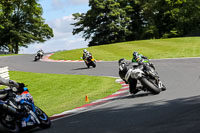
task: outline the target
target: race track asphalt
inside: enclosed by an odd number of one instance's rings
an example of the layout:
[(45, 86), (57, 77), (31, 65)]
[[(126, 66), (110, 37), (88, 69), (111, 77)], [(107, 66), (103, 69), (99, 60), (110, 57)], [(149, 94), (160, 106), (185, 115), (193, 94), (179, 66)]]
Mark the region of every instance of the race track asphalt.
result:
[[(128, 95), (121, 98), (105, 104), (97, 106), (90, 110), (68, 117), (53, 121), (51, 128), (42, 130), (38, 128), (28, 131), (34, 133), (199, 133), (200, 131), (200, 79), (200, 58), (194, 58), (192, 59), (176, 59), (152, 60), (156, 67), (156, 69), (159, 74), (161, 79), (168, 89), (158, 95), (148, 95), (142, 92), (138, 93), (136, 96)], [(85, 63), (64, 63), (42, 62), (32, 62), (33, 58), (33, 55), (19, 55), (21, 56), (4, 57), (0, 57), (0, 66), (9, 66), (9, 70), (30, 72), (49, 73), (84, 75), (109, 76), (118, 77), (118, 69), (117, 62), (101, 62), (97, 63), (97, 67), (94, 69), (86, 69)], [(0, 126), (0, 132), (5, 132), (7, 131)]]

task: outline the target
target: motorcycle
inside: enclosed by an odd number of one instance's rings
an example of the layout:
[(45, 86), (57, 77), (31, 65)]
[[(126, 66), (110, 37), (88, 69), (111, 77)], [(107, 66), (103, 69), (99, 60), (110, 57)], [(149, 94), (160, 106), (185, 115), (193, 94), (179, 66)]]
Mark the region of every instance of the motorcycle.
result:
[(130, 69), (127, 73), (125, 77), (125, 79), (131, 78), (130, 77), (140, 81), (140, 82), (143, 86), (143, 91), (149, 91), (154, 94), (159, 94), (161, 91), (166, 89), (166, 88), (162, 82), (161, 81), (159, 77), (157, 72), (156, 72), (154, 68), (150, 67), (149, 66), (146, 70), (144, 65), (138, 65), (140, 66), (135, 66), (134, 65), (135, 69)]
[[(0, 100), (0, 104), (1, 108), (0, 113), (0, 123), (5, 127), (11, 132), (17, 133), (24, 129), (29, 128), (33, 128), (38, 126), (41, 128), (48, 128), (51, 126), (51, 122), (49, 118), (43, 110), (42, 110), (34, 104), (32, 97), (27, 91), (22, 95), (15, 95), (10, 89), (8, 94), (0, 94), (0, 98), (3, 99), (7, 99), (5, 100)], [(19, 113), (19, 109), (22, 114), (23, 114), (22, 117), (15, 115), (18, 110)], [(14, 97), (8, 97), (12, 95)], [(18, 101), (17, 103), (16, 105), (16, 101)], [(28, 88), (23, 88), (26, 89)]]
[[(129, 83), (130, 87), (130, 89), (133, 81), (134, 80), (136, 80), (140, 82), (141, 84), (140, 90), (147, 91), (149, 91), (154, 94), (158, 94), (162, 91), (167, 89), (166, 88), (164, 84), (161, 81), (159, 77), (157, 72), (156, 72), (154, 67), (153, 64), (147, 63), (144, 65), (129, 65), (132, 66), (130, 69), (128, 69), (123, 79), (126, 83)], [(120, 70), (127, 69), (127, 67), (122, 67), (120, 64)], [(123, 65), (125, 65), (124, 63)]]
[(85, 59), (84, 60), (88, 68), (91, 66), (94, 68), (96, 67), (96, 61), (92, 55), (90, 55)]
[(34, 60), (34, 61), (38, 61), (38, 60), (42, 59), (43, 55), (43, 53), (41, 52), (39, 52), (35, 55)]

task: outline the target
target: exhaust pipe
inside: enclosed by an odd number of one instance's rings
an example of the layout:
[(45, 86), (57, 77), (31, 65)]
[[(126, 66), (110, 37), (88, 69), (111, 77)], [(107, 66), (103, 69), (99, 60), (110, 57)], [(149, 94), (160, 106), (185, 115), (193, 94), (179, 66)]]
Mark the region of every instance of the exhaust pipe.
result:
[(14, 108), (6, 104), (2, 104), (3, 111), (4, 110), (8, 112), (8, 114), (16, 116), (19, 115), (19, 112)]

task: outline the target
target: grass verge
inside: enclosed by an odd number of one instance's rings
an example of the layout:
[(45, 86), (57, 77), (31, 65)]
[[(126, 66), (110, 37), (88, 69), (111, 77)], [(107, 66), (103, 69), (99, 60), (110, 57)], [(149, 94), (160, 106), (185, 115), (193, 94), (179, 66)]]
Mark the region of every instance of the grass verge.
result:
[(34, 99), (35, 104), (40, 107), (50, 116), (57, 113), (60, 113), (64, 111), (69, 110), (82, 105), (86, 104), (85, 99), (86, 94), (91, 102), (109, 95), (117, 91), (117, 90), (121, 88), (121, 84), (115, 83), (115, 78), (106, 77), (102, 77), (82, 75), (72, 75), (52, 74), (48, 74), (34, 73), (26, 72), (10, 71), (10, 75), (11, 79), (16, 81), (18, 82), (22, 82), (28, 85), (29, 90), (32, 95)]
[(18, 55), (22, 55), (20, 54), (0, 54), (0, 56), (11, 56)]
[[(129, 60), (133, 57), (132, 56), (133, 51), (137, 51), (142, 54), (150, 58), (151, 59), (170, 58), (191, 57), (200, 57), (200, 37), (184, 37), (186, 38), (181, 38), (161, 39), (146, 40), (138, 41), (134, 41), (118, 43), (107, 45), (96, 46), (87, 48), (87, 50), (91, 52), (97, 60), (111, 61), (118, 60), (121, 58), (125, 58)], [(56, 60), (79, 60), (82, 55), (82, 50), (84, 49), (76, 49), (74, 50), (57, 52), (49, 58)]]

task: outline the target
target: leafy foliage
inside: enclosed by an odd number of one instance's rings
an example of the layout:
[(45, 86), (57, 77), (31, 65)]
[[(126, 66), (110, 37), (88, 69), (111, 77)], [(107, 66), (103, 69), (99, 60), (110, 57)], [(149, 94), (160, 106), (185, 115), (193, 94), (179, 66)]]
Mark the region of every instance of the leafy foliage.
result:
[(1, 0), (0, 3), (0, 24), (1, 22), (0, 29), (0, 43), (1, 49), (9, 49), (10, 52), (14, 53), (18, 53), (19, 49), (19, 47), (28, 47), (28, 44), (35, 42), (43, 42), (52, 37), (53, 37), (53, 31), (48, 25), (44, 23), (44, 19), (42, 17), (42, 7), (37, 2), (37, 0)]
[(73, 24), (75, 27), (73, 30), (73, 34), (77, 34), (82, 33), (85, 40), (90, 40), (89, 46), (107, 44), (117, 42), (127, 41), (134, 40), (156, 38), (163, 38), (176, 37), (196, 35), (200, 35), (200, 1), (194, 0), (89, 0), (89, 6), (92, 8), (85, 13), (77, 13), (73, 14), (74, 18), (77, 21)]
[(73, 35), (82, 31), (84, 32), (83, 36), (86, 39), (92, 38), (92, 40), (89, 45), (92, 46), (92, 45), (105, 44), (116, 42), (125, 41), (125, 35), (129, 35), (130, 33), (127, 29), (126, 27), (130, 26), (129, 25), (128, 21), (130, 21), (130, 19), (122, 8), (120, 8), (120, 3), (116, 2), (114, 1), (116, 0), (105, 0), (107, 1), (101, 0), (90, 0), (90, 5), (92, 9), (91, 9), (85, 14), (81, 14), (79, 13), (73, 14), (75, 18), (79, 20), (80, 21), (74, 24), (76, 27), (81, 26), (79, 28), (75, 29), (74, 28)]

